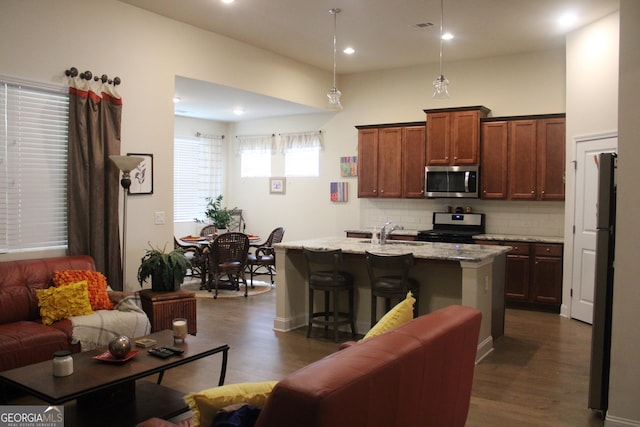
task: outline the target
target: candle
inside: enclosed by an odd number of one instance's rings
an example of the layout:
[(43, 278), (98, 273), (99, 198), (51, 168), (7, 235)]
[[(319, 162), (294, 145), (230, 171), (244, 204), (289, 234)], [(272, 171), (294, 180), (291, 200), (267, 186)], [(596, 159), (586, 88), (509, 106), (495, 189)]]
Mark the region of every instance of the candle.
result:
[(185, 340), (188, 332), (187, 324), (187, 320), (182, 318), (173, 319), (172, 323), (174, 340)]

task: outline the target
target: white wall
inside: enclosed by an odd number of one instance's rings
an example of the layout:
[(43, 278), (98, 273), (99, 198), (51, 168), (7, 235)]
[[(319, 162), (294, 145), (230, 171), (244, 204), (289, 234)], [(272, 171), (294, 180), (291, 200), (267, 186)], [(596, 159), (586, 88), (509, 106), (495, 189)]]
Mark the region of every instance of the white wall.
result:
[[(127, 249), (127, 289), (138, 289), (135, 275), (148, 241), (156, 247), (173, 243), (173, 185), (172, 181), (174, 118), (173, 94), (176, 75), (214, 82), (317, 107), (324, 106), (326, 89), (331, 83), (331, 74), (268, 52), (158, 16), (114, 0), (3, 0), (0, 5), (0, 74), (48, 82), (65, 83), (64, 70), (74, 65), (81, 70), (89, 69), (94, 73), (121, 77), (122, 83), (118, 90), (123, 99), (122, 134), (122, 152), (154, 153), (154, 194), (129, 197)], [(154, 225), (154, 212), (166, 212), (166, 225)]]
[(640, 232), (635, 215), (629, 214), (640, 211), (640, 201), (637, 188), (637, 170), (640, 159), (640, 84), (640, 52), (636, 44), (640, 38), (640, 3), (635, 0), (621, 0), (620, 17), (619, 131), (618, 191), (615, 274), (614, 281), (612, 345), (609, 405), (605, 426), (640, 426), (640, 369), (638, 365), (640, 358), (640, 341), (638, 337), (640, 290), (638, 279), (638, 255)]
[[(291, 240), (330, 235), (343, 235), (344, 230), (380, 226), (387, 218), (409, 229), (431, 229), (432, 211), (440, 211), (444, 205), (471, 205), (474, 209), (488, 214), (488, 231), (497, 233), (559, 236), (563, 234), (564, 203), (471, 201), (449, 200), (357, 199), (357, 178), (341, 178), (339, 167), (339, 157), (357, 155), (357, 125), (385, 123), (425, 121), (424, 109), (472, 105), (484, 105), (492, 109), (493, 115), (504, 116), (564, 112), (564, 49), (445, 64), (445, 72), (450, 81), (451, 100), (433, 101), (431, 83), (437, 72), (437, 64), (433, 64), (342, 76), (338, 85), (343, 94), (344, 110), (336, 114), (323, 114), (308, 116), (296, 116), (242, 123), (233, 126), (235, 134), (262, 134), (314, 130), (323, 130), (326, 148), (321, 155), (321, 176), (317, 178), (288, 178), (286, 196), (268, 194), (268, 180), (260, 178), (239, 179), (239, 157), (230, 156), (230, 201), (243, 208), (250, 232), (265, 234), (279, 224), (287, 227), (286, 238)], [(346, 181), (348, 185), (348, 203), (329, 202), (329, 184), (333, 181)], [(282, 176), (284, 172), (283, 155), (279, 153), (273, 157), (273, 176)]]
[(566, 138), (566, 193), (564, 227), (565, 246), (564, 255), (563, 294), (562, 315), (571, 317), (571, 289), (573, 278), (573, 228), (575, 213), (575, 171), (572, 163), (575, 159), (576, 147), (575, 138), (618, 131), (618, 59), (619, 13), (614, 13), (590, 25), (569, 34), (566, 41), (567, 59), (567, 87), (566, 97), (567, 101)]

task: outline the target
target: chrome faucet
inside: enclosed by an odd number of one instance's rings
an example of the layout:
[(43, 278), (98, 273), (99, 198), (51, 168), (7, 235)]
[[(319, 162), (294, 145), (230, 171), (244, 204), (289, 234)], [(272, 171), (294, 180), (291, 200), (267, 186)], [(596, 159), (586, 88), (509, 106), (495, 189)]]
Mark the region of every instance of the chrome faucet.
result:
[(404, 227), (400, 225), (394, 225), (391, 229), (387, 231), (387, 226), (391, 225), (392, 224), (390, 221), (386, 221), (386, 222), (382, 227), (380, 231), (380, 245), (385, 245), (388, 234), (389, 234), (395, 230), (400, 230), (404, 229)]

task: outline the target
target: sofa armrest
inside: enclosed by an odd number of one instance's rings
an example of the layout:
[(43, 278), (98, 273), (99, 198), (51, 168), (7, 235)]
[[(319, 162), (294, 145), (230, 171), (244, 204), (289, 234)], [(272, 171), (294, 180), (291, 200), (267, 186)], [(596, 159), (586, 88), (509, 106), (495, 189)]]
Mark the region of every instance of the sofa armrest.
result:
[(126, 297), (136, 295), (137, 292), (133, 291), (108, 291), (108, 295), (110, 300), (113, 304), (114, 306), (118, 304), (120, 301)]

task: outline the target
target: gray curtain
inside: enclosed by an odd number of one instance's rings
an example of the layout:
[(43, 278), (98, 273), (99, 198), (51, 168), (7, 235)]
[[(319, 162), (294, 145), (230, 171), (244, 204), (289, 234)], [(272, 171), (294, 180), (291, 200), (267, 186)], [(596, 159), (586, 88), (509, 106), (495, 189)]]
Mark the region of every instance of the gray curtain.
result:
[(89, 81), (77, 77), (69, 79), (70, 90), (68, 180), (68, 247), (69, 255), (90, 255), (94, 258), (97, 270), (105, 274), (109, 285), (115, 290), (123, 290), (120, 243), (118, 198), (119, 194), (119, 170), (109, 159), (109, 155), (120, 154), (120, 133), (122, 102), (112, 85), (100, 82)]

